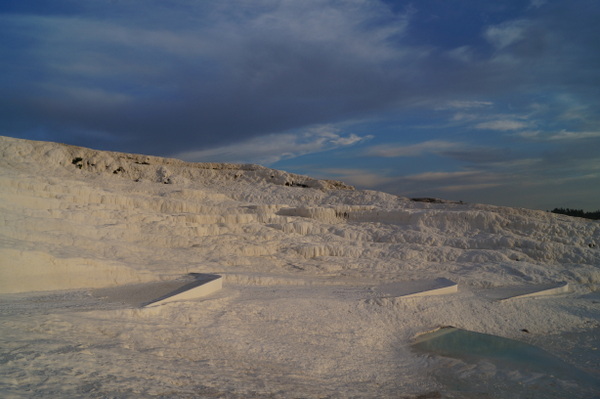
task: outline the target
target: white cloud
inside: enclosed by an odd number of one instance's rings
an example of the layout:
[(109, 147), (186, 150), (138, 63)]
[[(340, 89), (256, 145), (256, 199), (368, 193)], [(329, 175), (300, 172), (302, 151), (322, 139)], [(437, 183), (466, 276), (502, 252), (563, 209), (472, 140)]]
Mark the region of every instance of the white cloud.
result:
[(522, 129), (528, 127), (528, 124), (524, 123), (524, 122), (507, 119), (499, 120), (485, 122), (476, 125), (475, 128), (479, 129), (503, 131), (516, 130)]
[(594, 112), (590, 110), (590, 104), (570, 94), (562, 93), (554, 97), (560, 106), (560, 110), (558, 114), (558, 118), (565, 120), (582, 120), (580, 121), (588, 120), (594, 117)]
[(283, 159), (289, 159), (308, 154), (321, 152), (349, 146), (371, 139), (374, 136), (359, 136), (354, 134), (340, 135), (338, 129), (329, 125), (322, 125), (301, 133), (274, 134), (256, 137), (245, 141), (211, 149), (184, 152), (174, 155), (175, 158), (196, 162), (223, 162), (246, 163), (256, 163), (268, 165)]
[(315, 173), (325, 174), (331, 177), (355, 186), (367, 188), (374, 188), (381, 185), (395, 181), (398, 177), (391, 178), (375, 172), (371, 172), (361, 169), (326, 168), (328, 169), (320, 169)]
[(458, 112), (452, 117), (452, 121), (458, 122), (461, 121), (471, 121), (475, 120), (479, 118), (479, 116), (471, 113), (459, 112)]
[(505, 184), (503, 175), (479, 170), (465, 170), (467, 171), (443, 172), (428, 172), (406, 176), (404, 180), (426, 187), (430, 187), (435, 184), (437, 190), (444, 192), (456, 192), (468, 190), (477, 190), (495, 187)]
[(460, 100), (453, 100), (446, 103), (442, 105), (437, 107), (436, 110), (459, 109), (464, 109), (479, 108), (492, 106), (494, 102), (476, 100), (472, 101)]
[(390, 158), (395, 157), (412, 157), (421, 155), (425, 153), (432, 153), (454, 149), (461, 145), (458, 143), (439, 140), (432, 140), (416, 144), (404, 146), (383, 145), (373, 146), (366, 150), (366, 155), (371, 156)]
[[(123, 25), (94, 18), (53, 16), (20, 15), (0, 16), (2, 23), (11, 24), (14, 28), (31, 29), (30, 35), (37, 38), (41, 46), (60, 45), (69, 56), (75, 56), (69, 51), (78, 50), (92, 51), (91, 43), (97, 46), (116, 45), (137, 49), (144, 47), (176, 54), (203, 54), (206, 49), (206, 42), (194, 32), (183, 33), (170, 30), (139, 27), (132, 25)], [(42, 46), (39, 51), (46, 51)]]
[(530, 4), (530, 8), (538, 8), (545, 4), (546, 4), (547, 0), (531, 0)]
[[(324, 45), (333, 49), (364, 59), (386, 59), (397, 56), (397, 50), (385, 44), (386, 40), (390, 37), (403, 34), (407, 28), (411, 12), (395, 18), (395, 24), (376, 24), (366, 31), (365, 23), (381, 22), (382, 18), (389, 19), (392, 15), (384, 4), (373, 2), (347, 2), (344, 7), (337, 6), (328, 1), (314, 0), (310, 1), (292, 1), (278, 2), (266, 12), (255, 19), (249, 20), (244, 32), (252, 32), (273, 37), (280, 37), (301, 38), (304, 42), (313, 45)], [(228, 28), (236, 29), (235, 23)]]
[(426, 181), (430, 181), (454, 179), (459, 178), (472, 177), (480, 173), (476, 171), (458, 171), (456, 172), (426, 172), (414, 175), (405, 176), (406, 178), (411, 180)]
[(497, 169), (523, 170), (525, 168), (530, 168), (534, 167), (538, 165), (542, 162), (542, 158), (521, 158), (523, 159), (518, 159), (502, 161), (490, 162), (487, 164)]
[(477, 190), (486, 189), (503, 185), (503, 183), (480, 183), (476, 184), (453, 185), (444, 186), (439, 188), (442, 191), (451, 192), (455, 192), (469, 190)]
[(488, 27), (484, 34), (484, 36), (492, 45), (498, 49), (502, 49), (524, 38), (529, 22), (526, 20), (516, 20), (497, 25)]
[(129, 95), (117, 92), (112, 92), (99, 88), (93, 88), (64, 85), (51, 84), (49, 83), (41, 85), (44, 89), (58, 94), (62, 97), (67, 97), (79, 101), (93, 102), (99, 106), (121, 106), (132, 101), (132, 97)]
[(600, 131), (594, 131), (574, 132), (564, 130), (557, 133), (549, 134), (545, 134), (540, 131), (527, 131), (518, 133), (518, 136), (527, 139), (533, 140), (548, 141), (571, 140), (571, 141), (584, 139), (595, 138), (600, 137)]
[(474, 57), (474, 53), (473, 49), (469, 46), (460, 46), (462, 47), (455, 48), (445, 53), (451, 58), (465, 63), (469, 63), (473, 61)]

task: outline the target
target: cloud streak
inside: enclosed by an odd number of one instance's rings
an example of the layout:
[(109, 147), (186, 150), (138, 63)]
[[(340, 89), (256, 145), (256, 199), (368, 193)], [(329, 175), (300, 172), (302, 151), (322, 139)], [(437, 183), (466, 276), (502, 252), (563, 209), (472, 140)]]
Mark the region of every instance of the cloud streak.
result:
[(372, 146), (365, 151), (365, 155), (369, 156), (390, 158), (397, 157), (414, 157), (422, 155), (426, 153), (437, 153), (457, 148), (461, 145), (458, 143), (440, 140), (433, 140), (410, 145), (384, 145)]
[(516, 130), (520, 130), (528, 127), (528, 124), (524, 122), (506, 119), (501, 120), (497, 120), (479, 123), (474, 127), (478, 129), (490, 130), (507, 131)]
[(350, 146), (370, 140), (373, 136), (359, 136), (355, 134), (341, 135), (337, 129), (331, 126), (318, 126), (301, 133), (295, 133), (261, 136), (233, 144), (205, 150), (183, 152), (173, 155), (177, 158), (189, 161), (200, 162), (222, 162), (272, 164), (283, 159), (295, 158), (304, 155), (313, 154)]
[(545, 133), (538, 131), (525, 131), (518, 133), (518, 136), (531, 140), (548, 141), (573, 141), (589, 139), (600, 138), (600, 131), (584, 131), (576, 132), (566, 131), (562, 131), (557, 133)]

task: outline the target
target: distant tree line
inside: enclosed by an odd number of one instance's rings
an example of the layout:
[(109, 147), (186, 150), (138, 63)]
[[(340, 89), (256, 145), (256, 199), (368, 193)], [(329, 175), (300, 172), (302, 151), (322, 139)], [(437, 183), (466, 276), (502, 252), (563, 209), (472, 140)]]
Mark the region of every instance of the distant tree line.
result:
[(583, 210), (566, 208), (554, 208), (551, 212), (559, 214), (584, 218), (596, 220), (600, 220), (600, 210), (592, 212), (584, 212)]

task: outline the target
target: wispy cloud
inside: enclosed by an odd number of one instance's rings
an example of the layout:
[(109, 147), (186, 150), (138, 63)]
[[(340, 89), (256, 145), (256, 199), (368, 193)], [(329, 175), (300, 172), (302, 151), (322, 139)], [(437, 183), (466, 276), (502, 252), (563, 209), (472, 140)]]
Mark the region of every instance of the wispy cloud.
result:
[(466, 64), (474, 61), (475, 57), (475, 53), (474, 49), (470, 46), (461, 46), (450, 50), (445, 53), (449, 58)]
[(301, 133), (294, 133), (260, 136), (234, 144), (204, 150), (181, 152), (173, 156), (187, 161), (202, 162), (225, 162), (271, 164), (284, 159), (289, 159), (304, 155), (332, 150), (353, 145), (370, 140), (372, 136), (360, 136), (351, 133), (346, 135), (340, 134), (339, 129), (328, 125), (313, 128)]
[(567, 131), (564, 130), (557, 133), (548, 133), (540, 131), (526, 131), (517, 133), (518, 136), (527, 139), (539, 141), (552, 141), (569, 140), (567, 141), (581, 140), (595, 138), (600, 138), (600, 131), (583, 131), (579, 132)]
[(370, 147), (365, 151), (365, 155), (369, 156), (390, 158), (397, 157), (413, 157), (422, 155), (426, 153), (435, 153), (457, 148), (461, 146), (461, 144), (442, 140), (432, 140), (410, 145), (379, 145)]
[(494, 187), (498, 187), (504, 185), (503, 183), (473, 183), (475, 184), (452, 185), (447, 185), (439, 187), (439, 190), (449, 192), (457, 192), (468, 191), (481, 190), (488, 189)]
[(428, 183), (437, 183), (437, 190), (444, 191), (449, 191), (456, 192), (468, 190), (479, 190), (502, 185), (504, 182), (500, 180), (500, 175), (474, 170), (466, 170), (468, 171), (444, 172), (429, 172), (413, 175), (406, 176), (405, 179), (412, 182), (418, 182), (419, 184)]
[(489, 101), (477, 100), (453, 100), (445, 103), (434, 108), (438, 110), (453, 109), (464, 109), (481, 108), (493, 106), (493, 102)]
[[(399, 194), (404, 196), (415, 197), (427, 196), (428, 197), (447, 197), (449, 192), (452, 194), (450, 199), (469, 199), (462, 195), (466, 193), (480, 193), (491, 188), (516, 185), (513, 178), (512, 182), (507, 174), (489, 171), (473, 170), (461, 170), (452, 172), (433, 171), (403, 176), (396, 176), (381, 183), (379, 187), (383, 187), (386, 191)], [(395, 189), (393, 188), (401, 188), (401, 190)]]
[(513, 21), (509, 21), (501, 24), (488, 27), (484, 34), (485, 38), (491, 42), (497, 49), (502, 49), (524, 38), (525, 34), (530, 22), (526, 20), (515, 20)]
[(458, 171), (456, 172), (428, 172), (412, 175), (406, 176), (406, 179), (417, 181), (442, 181), (450, 179), (463, 178), (476, 176), (481, 174), (477, 171)]
[(531, 0), (530, 5), (530, 7), (538, 8), (544, 5), (547, 1), (548, 0)]
[(330, 177), (362, 188), (375, 188), (394, 181), (398, 178), (385, 176), (379, 172), (371, 171), (365, 169), (351, 168), (346, 169), (342, 168), (328, 168), (322, 169), (320, 168), (314, 172), (320, 174), (325, 174)]
[(497, 120), (479, 123), (480, 124), (475, 125), (475, 128), (480, 129), (489, 130), (506, 131), (523, 129), (528, 127), (528, 124), (522, 121), (513, 120), (509, 119), (503, 119), (501, 120)]

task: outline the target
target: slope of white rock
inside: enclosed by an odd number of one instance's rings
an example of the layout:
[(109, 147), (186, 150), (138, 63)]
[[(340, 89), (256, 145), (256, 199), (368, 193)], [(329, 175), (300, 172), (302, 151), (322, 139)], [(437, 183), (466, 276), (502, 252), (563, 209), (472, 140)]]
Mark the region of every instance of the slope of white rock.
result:
[[(149, 156), (104, 152), (58, 144), (0, 137), (0, 348), (0, 391), (6, 397), (413, 397), (470, 397), (447, 386), (435, 372), (445, 360), (414, 353), (409, 346), (415, 334), (445, 325), (522, 340), (536, 344), (592, 374), (598, 373), (600, 355), (591, 348), (600, 328), (600, 223), (541, 211), (439, 201), (415, 201), (379, 192), (356, 190), (340, 182), (318, 180), (253, 165), (197, 164)], [(223, 289), (207, 298), (141, 309), (91, 296), (92, 288), (174, 279), (189, 273), (209, 273), (223, 275)], [(395, 298), (378, 296), (378, 287), (387, 283), (443, 278), (459, 283), (458, 293), (439, 297)], [(543, 377), (490, 371), (488, 366), (456, 360), (443, 365), (468, 382), (473, 375), (523, 387), (543, 385)], [(504, 287), (554, 283), (568, 281), (571, 293), (501, 302), (489, 300), (484, 290)], [(593, 388), (573, 386), (566, 380), (556, 392), (590, 393)], [(579, 359), (569, 345), (585, 349)], [(577, 334), (578, 340), (564, 341), (565, 334)]]

